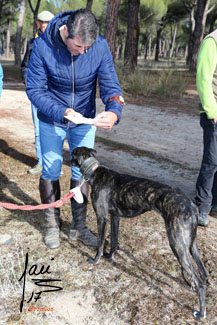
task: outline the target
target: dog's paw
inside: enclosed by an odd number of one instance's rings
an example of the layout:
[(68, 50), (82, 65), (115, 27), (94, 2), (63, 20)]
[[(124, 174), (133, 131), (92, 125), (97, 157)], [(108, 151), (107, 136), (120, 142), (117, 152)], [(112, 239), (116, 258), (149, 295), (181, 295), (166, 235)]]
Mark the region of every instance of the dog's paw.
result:
[(190, 285), (190, 290), (195, 293), (197, 293), (197, 289), (196, 286), (192, 285)]
[(111, 253), (104, 252), (103, 257), (110, 261), (114, 261), (114, 255), (115, 254)]
[(89, 257), (88, 260), (89, 263), (93, 265), (96, 265), (97, 263), (99, 261), (94, 258)]
[(195, 320), (198, 321), (202, 320), (200, 319), (204, 319), (207, 317), (204, 315), (202, 315), (200, 311), (194, 311), (193, 315)]

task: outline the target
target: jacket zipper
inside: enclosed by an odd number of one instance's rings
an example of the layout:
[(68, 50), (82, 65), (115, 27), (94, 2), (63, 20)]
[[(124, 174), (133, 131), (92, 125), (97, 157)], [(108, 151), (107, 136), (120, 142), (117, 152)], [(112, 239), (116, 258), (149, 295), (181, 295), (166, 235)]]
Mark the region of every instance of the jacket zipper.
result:
[(73, 56), (71, 53), (72, 65), (72, 107), (74, 110), (74, 67), (73, 60)]
[[(71, 106), (74, 110), (73, 105), (74, 107), (74, 67), (73, 60), (73, 56), (71, 53), (71, 60), (72, 74), (72, 101)], [(68, 122), (67, 125), (67, 129), (69, 129), (70, 122)]]

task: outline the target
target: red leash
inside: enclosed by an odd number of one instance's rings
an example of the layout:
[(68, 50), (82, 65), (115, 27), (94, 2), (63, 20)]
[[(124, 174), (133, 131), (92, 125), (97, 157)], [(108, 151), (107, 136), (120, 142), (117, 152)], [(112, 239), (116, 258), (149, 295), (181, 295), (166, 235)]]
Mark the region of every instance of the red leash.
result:
[(71, 192), (63, 197), (63, 198), (55, 202), (54, 202), (47, 204), (41, 204), (36, 206), (28, 205), (19, 205), (10, 203), (6, 203), (0, 202), (0, 207), (2, 207), (6, 209), (15, 210), (24, 210), (28, 211), (35, 210), (41, 210), (46, 209), (52, 207), (56, 208), (60, 208), (64, 203), (75, 195), (74, 192)]

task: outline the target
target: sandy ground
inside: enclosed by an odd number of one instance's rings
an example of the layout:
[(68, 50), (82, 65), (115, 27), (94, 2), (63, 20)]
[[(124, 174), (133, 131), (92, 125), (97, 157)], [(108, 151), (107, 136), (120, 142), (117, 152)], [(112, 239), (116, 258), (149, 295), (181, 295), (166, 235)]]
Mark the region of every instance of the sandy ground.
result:
[[(96, 141), (96, 147), (98, 160), (103, 164), (124, 173), (128, 173), (156, 180), (180, 188), (193, 197), (197, 174), (199, 170), (202, 153), (202, 132), (199, 126), (199, 117), (193, 117), (179, 112), (174, 108), (147, 107), (144, 102), (144, 106), (138, 106), (128, 104), (124, 107), (122, 119), (118, 126), (114, 127), (112, 131), (97, 130), (97, 136), (106, 140), (115, 141), (119, 143), (116, 147), (103, 144), (103, 141)], [(0, 131), (4, 139), (12, 140), (17, 142), (17, 150), (21, 146), (25, 146), (30, 155), (34, 157), (34, 133), (31, 115), (30, 104), (24, 90), (14, 90), (4, 89), (2, 95), (0, 115)], [(85, 291), (79, 290), (73, 293), (67, 292), (58, 295), (56, 300), (52, 299), (52, 305), (55, 310), (47, 323), (51, 324), (123, 324), (111, 313), (105, 315), (103, 321), (96, 317), (96, 310), (94, 306), (95, 300), (93, 292), (87, 288)], [(100, 100), (97, 100), (97, 110), (100, 111), (104, 109)], [(33, 317), (30, 324), (38, 324), (37, 316), (35, 316), (35, 323)], [(66, 142), (65, 149), (67, 151), (68, 147)], [(126, 145), (132, 146), (127, 149)], [(47, 304), (49, 307), (49, 300)]]
[[(101, 146), (98, 151), (102, 161), (106, 155), (106, 163), (121, 172), (126, 172), (143, 177), (150, 178), (174, 187), (178, 187), (191, 196), (194, 194), (196, 180), (201, 163), (202, 153), (202, 131), (199, 125), (199, 117), (194, 117), (177, 111), (176, 108), (166, 108), (131, 105), (127, 104), (124, 108), (123, 115), (120, 123), (110, 131), (97, 129), (97, 135), (115, 141), (133, 146), (145, 152), (141, 156), (125, 151), (109, 151), (109, 155)], [(98, 101), (98, 109), (103, 109), (102, 105)]]

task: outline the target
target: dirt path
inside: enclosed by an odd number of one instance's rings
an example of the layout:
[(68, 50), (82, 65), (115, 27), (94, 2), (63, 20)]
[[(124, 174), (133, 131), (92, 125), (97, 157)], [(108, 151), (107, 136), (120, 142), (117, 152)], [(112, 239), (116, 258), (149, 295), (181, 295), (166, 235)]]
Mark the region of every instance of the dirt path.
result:
[[(116, 151), (110, 150), (109, 154), (100, 147), (99, 153), (102, 161), (105, 154), (106, 161), (120, 171), (127, 172), (140, 176), (150, 178), (175, 187), (179, 187), (187, 193), (193, 196), (196, 179), (201, 162), (202, 152), (202, 132), (199, 123), (199, 117), (194, 117), (180, 112), (174, 108), (167, 108), (140, 106), (127, 104), (124, 109), (122, 118), (120, 124), (111, 131), (97, 130), (97, 135), (105, 138), (135, 147), (144, 152), (137, 152), (137, 150), (127, 151), (118, 150)], [(103, 108), (100, 102), (98, 102), (98, 109), (102, 110)]]

